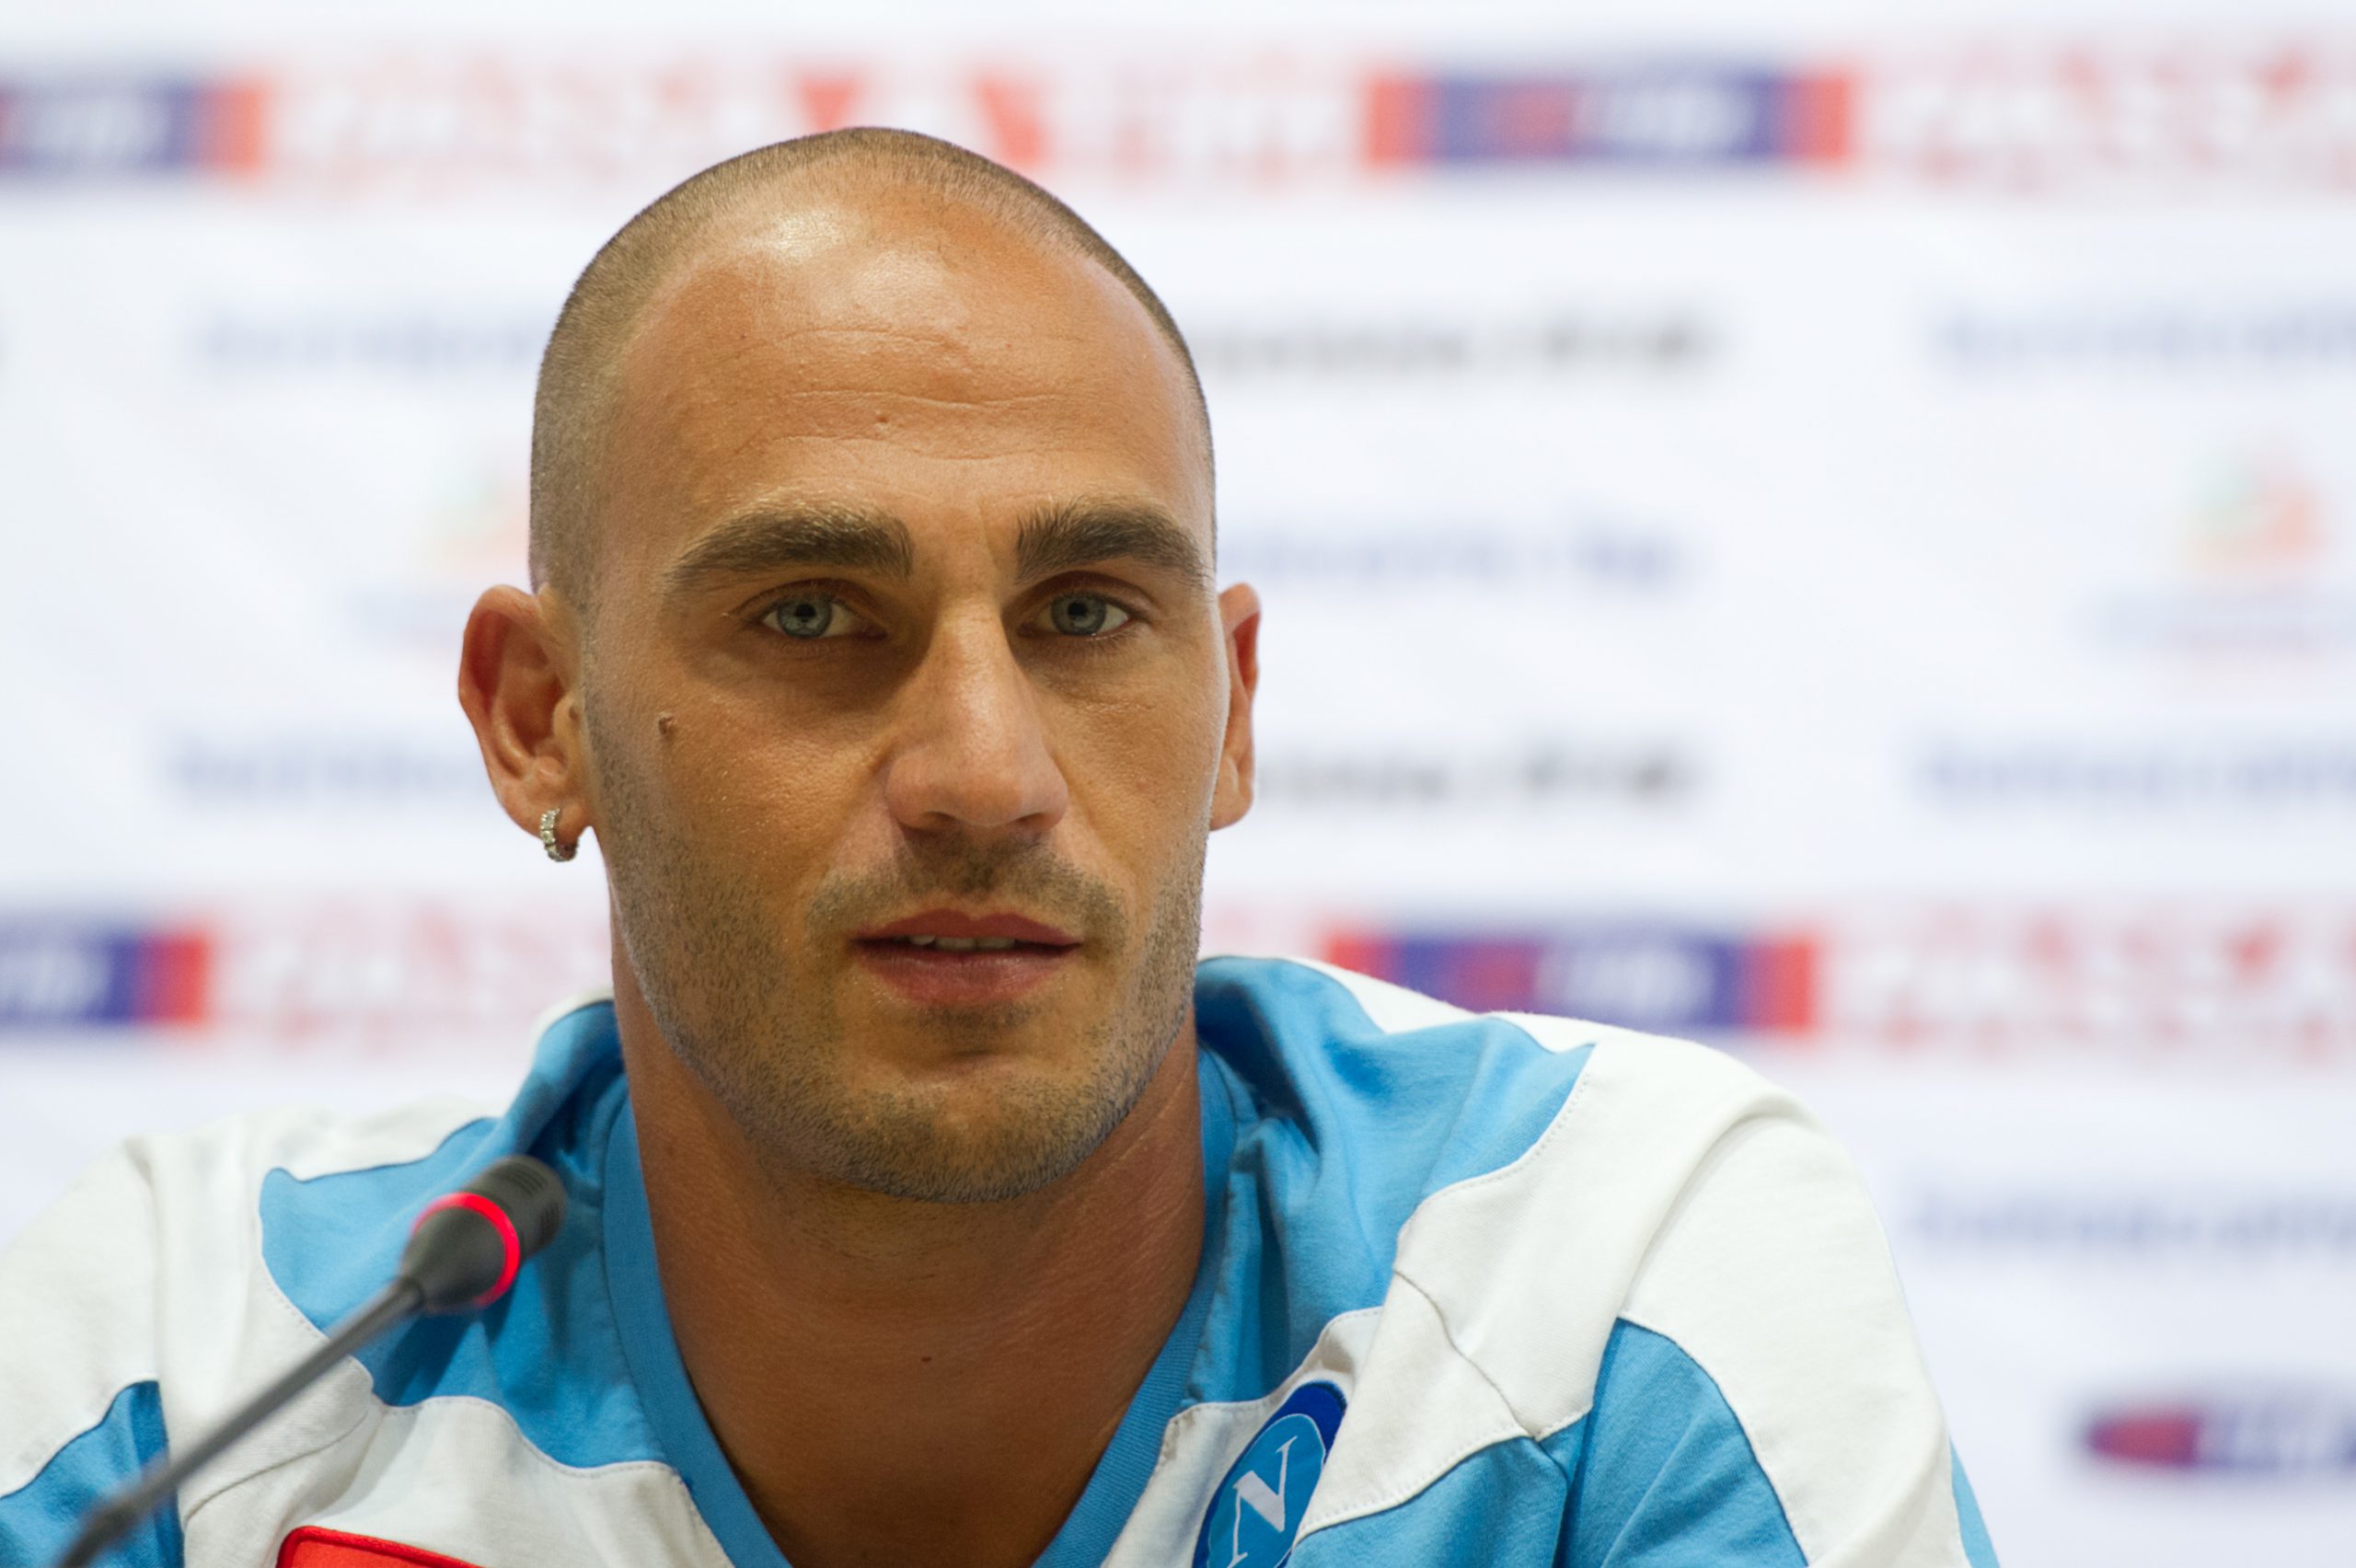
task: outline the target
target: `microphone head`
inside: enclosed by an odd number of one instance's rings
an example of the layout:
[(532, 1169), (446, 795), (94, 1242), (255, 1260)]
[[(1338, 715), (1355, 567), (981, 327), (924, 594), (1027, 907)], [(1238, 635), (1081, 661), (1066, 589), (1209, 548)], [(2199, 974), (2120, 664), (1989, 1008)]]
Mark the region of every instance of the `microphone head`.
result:
[(461, 1191), (484, 1197), (504, 1212), (516, 1229), (523, 1256), (527, 1258), (551, 1240), (562, 1223), (566, 1208), (566, 1193), (560, 1179), (548, 1165), (528, 1155), (512, 1155), (494, 1161)]
[(561, 1182), (547, 1165), (527, 1156), (514, 1155), (495, 1161), (464, 1188), (434, 1200), (421, 1213), (402, 1258), (398, 1274), (420, 1287), (422, 1311), (434, 1313), (479, 1309), (500, 1297), (512, 1285), (522, 1262), (550, 1240), (560, 1228), (567, 1202)]

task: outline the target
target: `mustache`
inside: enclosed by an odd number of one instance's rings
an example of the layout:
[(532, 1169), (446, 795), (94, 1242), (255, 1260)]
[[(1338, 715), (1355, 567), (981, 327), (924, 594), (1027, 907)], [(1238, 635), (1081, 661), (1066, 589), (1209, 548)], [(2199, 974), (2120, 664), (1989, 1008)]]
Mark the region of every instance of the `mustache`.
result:
[(890, 865), (871, 870), (832, 872), (822, 880), (806, 911), (805, 923), (814, 937), (868, 927), (915, 912), (930, 901), (987, 902), (1044, 921), (1086, 939), (1122, 945), (1129, 925), (1119, 898), (1110, 884), (1068, 862), (1044, 844), (964, 841), (905, 846)]

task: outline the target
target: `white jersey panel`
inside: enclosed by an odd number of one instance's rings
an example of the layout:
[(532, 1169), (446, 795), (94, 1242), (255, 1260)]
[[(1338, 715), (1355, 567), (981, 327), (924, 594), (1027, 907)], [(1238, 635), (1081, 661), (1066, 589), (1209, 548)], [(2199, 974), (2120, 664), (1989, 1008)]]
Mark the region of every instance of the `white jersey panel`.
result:
[(581, 1469), (561, 1465), (529, 1444), (505, 1411), (483, 1400), (454, 1395), (393, 1408), (366, 1396), (355, 1426), (303, 1462), (250, 1475), (188, 1514), (187, 1568), (255, 1568), (258, 1546), (272, 1546), (298, 1524), (392, 1540), (492, 1568), (728, 1568), (728, 1560), (698, 1513), (676, 1470), (655, 1460)]
[(157, 1345), (155, 1203), (147, 1171), (134, 1147), (113, 1152), (81, 1176), (62, 1199), (0, 1252), (0, 1497), (27, 1486), (70, 1440), (99, 1422), (121, 1389), (156, 1377)]
[[(1518, 1016), (1513, 1020), (1552, 1050), (1595, 1047), (1568, 1101), (1541, 1141), (1508, 1166), (1433, 1194), (1407, 1224), (1364, 1386), (1311, 1506), (1303, 1535), (1399, 1505), (1486, 1444), (1550, 1436), (1588, 1415), (1608, 1338), (1622, 1320), (1666, 1335), (1711, 1376), (1742, 1424), (1810, 1562), (1911, 1568), (1963, 1563), (1946, 1433), (1877, 1226), (1847, 1159), (1796, 1102), (1727, 1055), (1687, 1043), (1567, 1020)], [(1381, 1390), (1406, 1407), (1387, 1412)]]
[[(1741, 1424), (1809, 1562), (1833, 1568), (1964, 1568), (1948, 1437), (1880, 1232), (1850, 1161), (1809, 1116), (1781, 1096), (1727, 1129), (1680, 1196), (1638, 1275), (1623, 1315), (1669, 1338), (1711, 1375)], [(1670, 1114), (1666, 1105), (1629, 1117), (1631, 1132)], [(1675, 1084), (1659, 1081), (1636, 1090), (1667, 1096)], [(1610, 1069), (1600, 1052), (1588, 1070)]]

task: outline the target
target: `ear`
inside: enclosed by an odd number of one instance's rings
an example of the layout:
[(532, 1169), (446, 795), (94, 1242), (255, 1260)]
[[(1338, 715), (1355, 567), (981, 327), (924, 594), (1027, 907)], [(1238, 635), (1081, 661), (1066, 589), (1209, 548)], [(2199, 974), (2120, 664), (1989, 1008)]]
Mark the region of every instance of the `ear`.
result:
[(510, 585), (489, 588), (476, 603), (465, 629), (458, 676), (458, 698), (475, 731), (491, 786), (502, 807), (517, 825), (537, 837), (543, 813), (559, 810), (558, 836), (574, 845), (592, 824), (577, 694), (578, 664), (570, 608), (552, 594), (535, 595)]
[(1218, 606), (1225, 649), (1229, 688), (1227, 716), (1210, 825), (1215, 831), (1241, 820), (1253, 803), (1254, 788), (1254, 747), (1252, 717), (1258, 675), (1257, 641), (1262, 609), (1255, 589), (1241, 583), (1229, 586), (1219, 594)]

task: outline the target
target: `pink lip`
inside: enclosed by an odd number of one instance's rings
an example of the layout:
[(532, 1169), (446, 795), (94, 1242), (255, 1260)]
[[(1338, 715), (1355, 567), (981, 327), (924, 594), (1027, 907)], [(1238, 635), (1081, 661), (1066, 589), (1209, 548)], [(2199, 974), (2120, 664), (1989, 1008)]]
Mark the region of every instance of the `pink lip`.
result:
[[(909, 1000), (923, 1006), (976, 1006), (1012, 1001), (1048, 981), (1064, 966), (1077, 961), (1080, 940), (1057, 928), (1014, 914), (971, 915), (941, 908), (859, 932), (852, 946), (862, 965)], [(1009, 939), (1025, 945), (1012, 949), (955, 952), (917, 947), (892, 939), (908, 936)]]
[(1012, 913), (975, 916), (950, 909), (935, 909), (855, 934), (863, 942), (914, 936), (1007, 939), (1050, 947), (1077, 947), (1079, 939), (1058, 928)]

